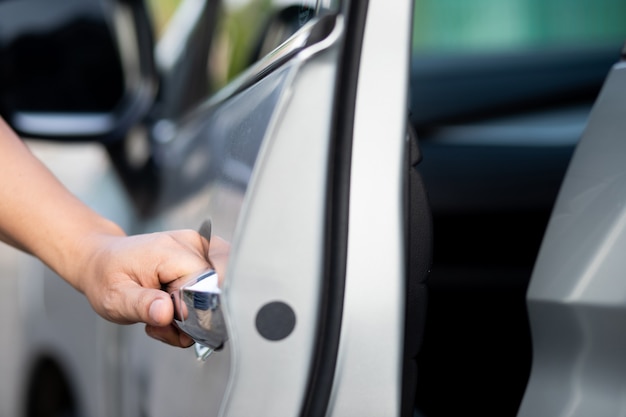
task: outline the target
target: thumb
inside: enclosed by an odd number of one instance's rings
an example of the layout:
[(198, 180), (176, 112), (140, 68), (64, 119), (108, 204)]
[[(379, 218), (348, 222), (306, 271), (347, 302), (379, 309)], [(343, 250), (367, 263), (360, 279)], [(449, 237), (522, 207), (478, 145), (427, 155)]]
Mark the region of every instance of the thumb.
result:
[[(148, 314), (148, 320), (140, 320), (146, 323), (156, 326), (165, 326), (171, 323), (173, 319), (173, 305), (171, 299), (168, 297), (163, 297), (160, 293), (149, 303)], [(162, 291), (154, 290), (150, 290), (151, 293), (158, 292), (163, 293)]]
[(168, 294), (163, 291), (155, 289), (145, 288), (138, 286), (131, 288), (127, 288), (122, 295), (123, 299), (122, 304), (117, 310), (121, 320), (114, 320), (114, 321), (131, 323), (136, 322), (140, 322), (159, 327), (166, 326), (172, 323), (173, 317), (173, 304)]

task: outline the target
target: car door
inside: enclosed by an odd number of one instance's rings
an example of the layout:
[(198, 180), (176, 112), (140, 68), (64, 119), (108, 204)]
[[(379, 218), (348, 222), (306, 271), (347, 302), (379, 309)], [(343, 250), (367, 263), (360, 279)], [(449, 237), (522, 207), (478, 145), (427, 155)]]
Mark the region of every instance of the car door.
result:
[[(228, 267), (220, 298), (229, 337), (222, 349), (206, 357), (206, 350), (155, 348), (136, 327), (125, 328), (122, 337), (125, 350), (120, 395), (128, 416), (138, 409), (147, 416), (200, 415), (245, 416), (398, 415), (401, 409), (406, 285), (405, 250), (406, 163), (409, 149), (407, 135), (407, 98), (412, 1), (396, 2), (393, 8), (381, 0), (296, 2), (224, 1), (216, 9), (199, 7), (187, 30), (209, 24), (208, 79), (196, 85), (176, 78), (181, 72), (164, 73), (162, 90), (167, 98), (151, 129), (152, 156), (158, 171), (159, 193), (135, 232), (177, 228), (197, 228), (210, 217), (213, 234), (232, 243)], [(188, 49), (167, 68), (197, 73), (184, 59), (206, 53), (194, 47), (190, 30)], [(195, 92), (168, 89), (168, 81), (210, 92), (201, 100)], [(199, 22), (208, 9), (215, 13), (213, 23)], [(428, 258), (427, 250), (413, 255)], [(419, 217), (427, 214), (423, 204)]]
[(625, 373), (623, 354), (625, 343), (622, 330), (624, 318), (624, 196), (624, 122), (622, 114), (625, 103), (626, 79), (625, 51), (622, 49), (622, 60), (613, 66), (590, 115), (589, 121), (569, 167), (546, 232), (528, 290), (529, 315), (533, 339), (533, 367), (519, 415), (565, 415), (569, 416), (596, 415), (626, 415), (623, 401)]

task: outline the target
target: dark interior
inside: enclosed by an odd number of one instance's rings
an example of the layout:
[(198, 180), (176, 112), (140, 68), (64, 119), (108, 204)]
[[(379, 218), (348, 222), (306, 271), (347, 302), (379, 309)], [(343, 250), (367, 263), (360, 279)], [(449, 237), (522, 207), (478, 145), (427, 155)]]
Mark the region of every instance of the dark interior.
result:
[[(434, 251), (432, 268), (427, 281), (428, 300), (423, 342), (418, 357), (417, 414), (425, 417), (465, 415), (511, 416), (517, 413), (529, 375), (532, 358), (531, 336), (526, 311), (525, 295), (536, 256), (560, 186), (594, 100), (611, 66), (620, 58), (620, 47), (562, 51), (509, 53), (474, 56), (423, 56), (414, 58), (411, 81), (411, 121), (417, 132), (423, 157), (418, 169), (423, 177), (433, 216)], [(409, 315), (408, 320), (420, 320)]]

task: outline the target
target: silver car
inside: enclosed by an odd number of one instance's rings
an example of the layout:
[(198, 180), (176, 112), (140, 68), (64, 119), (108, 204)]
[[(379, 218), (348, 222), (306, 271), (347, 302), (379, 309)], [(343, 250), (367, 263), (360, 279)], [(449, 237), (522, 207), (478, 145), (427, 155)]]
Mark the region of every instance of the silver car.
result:
[[(626, 36), (624, 2), (604, 0), (597, 14), (553, 0), (538, 5), (528, 0), (467, 5), (431, 1), (333, 0), (182, 0), (167, 27), (156, 35), (154, 18), (140, 0), (0, 0), (0, 113), (48, 166), (81, 199), (134, 234), (187, 227), (231, 241), (228, 272), (220, 289), (209, 272), (168, 289), (177, 308), (176, 322), (197, 340), (192, 349), (176, 349), (148, 339), (141, 325), (119, 326), (97, 317), (85, 299), (37, 261), (8, 247), (0, 251), (3, 280), (0, 328), (8, 336), (0, 339), (0, 416), (151, 416), (346, 416), (443, 416), (460, 414), (546, 416), (625, 415), (620, 327), (624, 297), (620, 277), (625, 194), (620, 185), (624, 172), (623, 120), (626, 86), (619, 48)], [(502, 25), (503, 16), (515, 16), (516, 25)], [(570, 24), (557, 12), (567, 8)]]

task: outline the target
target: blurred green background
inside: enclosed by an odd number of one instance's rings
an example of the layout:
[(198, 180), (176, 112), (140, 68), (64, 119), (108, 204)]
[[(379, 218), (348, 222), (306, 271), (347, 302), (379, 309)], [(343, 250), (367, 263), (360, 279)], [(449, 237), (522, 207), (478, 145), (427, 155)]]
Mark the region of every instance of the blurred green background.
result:
[(182, 1), (183, 0), (147, 0), (147, 3), (152, 15), (154, 25), (157, 37), (160, 37), (168, 21)]
[(590, 46), (610, 42), (623, 42), (626, 38), (626, 1), (621, 0), (415, 0), (413, 41), (414, 49), (439, 51), (516, 49), (529, 48), (557, 47), (565, 45)]

